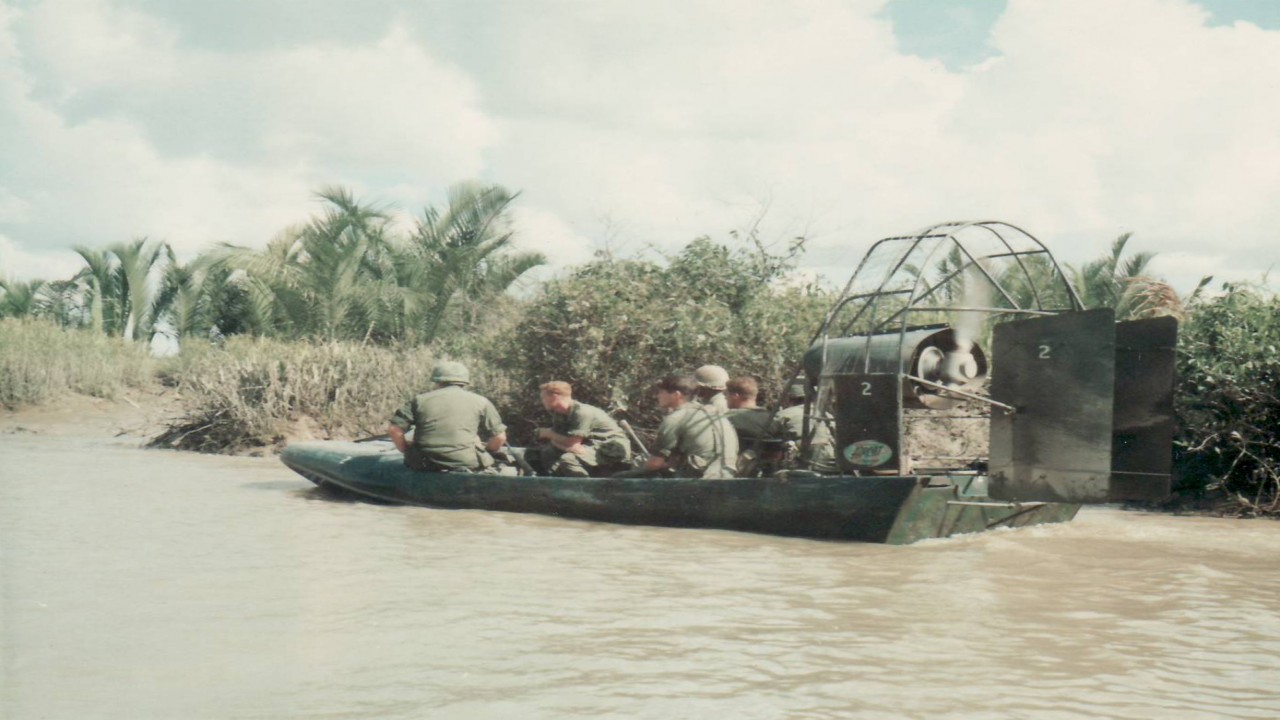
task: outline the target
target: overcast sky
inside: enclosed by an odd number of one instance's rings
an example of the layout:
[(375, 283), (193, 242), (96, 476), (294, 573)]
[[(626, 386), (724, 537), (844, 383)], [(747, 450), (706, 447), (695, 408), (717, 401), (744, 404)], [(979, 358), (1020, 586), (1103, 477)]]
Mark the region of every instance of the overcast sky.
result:
[(521, 245), (546, 252), (558, 266), (584, 261), (601, 246), (625, 253), (677, 248), (700, 234), (722, 239), (760, 219), (764, 238), (811, 237), (806, 264), (839, 281), (874, 240), (950, 219), (1001, 219), (1029, 230), (1069, 263), (1097, 257), (1119, 233), (1133, 231), (1132, 249), (1159, 251), (1156, 269), (1185, 291), (1203, 274), (1255, 280), (1280, 257), (1280, 6), (1269, 0), (626, 0), (403, 0), (0, 0), (0, 278), (68, 278), (80, 265), (72, 245), (100, 246), (144, 235), (165, 240), (187, 259), (219, 240), (256, 247), (317, 210), (314, 190), (335, 183), (414, 216), (455, 181), (477, 179), (521, 191), (516, 216)]

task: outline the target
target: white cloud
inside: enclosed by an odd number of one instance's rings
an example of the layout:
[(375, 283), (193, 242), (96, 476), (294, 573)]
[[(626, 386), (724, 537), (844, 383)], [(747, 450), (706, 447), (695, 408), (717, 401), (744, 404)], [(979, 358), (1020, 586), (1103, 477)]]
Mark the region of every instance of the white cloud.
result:
[(1270, 230), (1280, 218), (1280, 210), (1269, 199), (1280, 178), (1280, 131), (1274, 120), (1280, 113), (1280, 33), (1264, 33), (1251, 26), (1208, 28), (1203, 11), (1183, 1), (1135, 0), (1124, 3), (1014, 0), (994, 30), (994, 43), (1004, 56), (970, 78), (970, 89), (956, 116), (955, 140), (988, 159), (996, 197), (1031, 201), (1030, 216), (1042, 233), (1095, 234), (1100, 244), (1118, 223), (1136, 230), (1137, 242), (1152, 250), (1192, 250), (1209, 237), (1227, 235), (1238, 249), (1277, 249)]
[(68, 279), (84, 265), (77, 254), (67, 251), (39, 252), (29, 252), (23, 249), (4, 235), (0, 233), (0, 280), (37, 278), (46, 279)]
[(165, 239), (187, 256), (218, 240), (260, 245), (285, 225), (305, 219), (314, 209), (310, 192), (327, 183), (349, 184), (373, 196), (388, 180), (416, 182), (421, 197), (439, 184), (482, 172), (484, 148), (496, 140), (496, 126), (474, 107), (479, 94), (465, 75), (432, 58), (403, 28), (393, 27), (378, 41), (364, 46), (310, 46), (234, 55), (184, 49), (163, 21), (95, 0), (60, 0), (37, 5), (24, 16), (11, 9), (5, 11), (4, 70), (0, 78), (0, 129), (21, 141), (0, 149), (0, 227), (25, 245), (98, 245), (143, 235)]
[[(997, 57), (961, 71), (899, 51), (881, 0), (775, 3), (710, 0), (670, 3), (400, 5), (380, 19), (382, 33), (348, 41), (333, 25), (310, 43), (301, 29), (255, 29), (256, 44), (196, 42), (178, 12), (101, 0), (48, 0), (24, 13), (0, 9), (0, 136), (22, 139), (0, 147), (0, 229), (23, 249), (106, 243), (144, 234), (164, 238), (189, 253), (218, 238), (254, 245), (313, 212), (309, 191), (335, 181), (414, 213), (452, 182), (475, 177), (525, 191), (517, 204), (522, 242), (572, 264), (607, 242), (673, 248), (700, 234), (723, 237), (769, 208), (760, 230), (765, 238), (813, 235), (806, 263), (825, 270), (852, 265), (873, 240), (947, 219), (1005, 219), (1029, 230), (1071, 263), (1100, 255), (1119, 232), (1135, 231), (1131, 248), (1168, 254), (1155, 265), (1185, 288), (1206, 272), (1232, 273), (1280, 255), (1272, 229), (1280, 225), (1280, 129), (1280, 35), (1248, 24), (1209, 28), (1206, 13), (1188, 0), (1010, 0), (989, 41)], [(342, 16), (327, 6), (307, 22)]]
[(593, 241), (588, 237), (577, 232), (555, 214), (535, 206), (525, 203), (514, 207), (512, 212), (513, 222), (517, 232), (513, 240), (514, 246), (522, 250), (540, 252), (547, 256), (549, 262), (554, 265), (570, 265), (583, 263), (591, 260), (595, 249)]

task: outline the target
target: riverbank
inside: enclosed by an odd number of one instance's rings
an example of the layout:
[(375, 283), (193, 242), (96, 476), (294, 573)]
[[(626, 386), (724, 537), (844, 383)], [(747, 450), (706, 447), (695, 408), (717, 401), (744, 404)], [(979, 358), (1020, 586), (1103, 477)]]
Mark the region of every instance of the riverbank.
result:
[(0, 434), (13, 435), (82, 436), (98, 438), (117, 438), (122, 442), (143, 445), (163, 432), (170, 422), (180, 417), (182, 410), (181, 398), (171, 391), (158, 386), (129, 389), (110, 399), (68, 392), (51, 398), (44, 402), (13, 409), (0, 409)]
[[(130, 388), (109, 399), (69, 392), (57, 395), (39, 404), (26, 405), (16, 409), (0, 409), (0, 435), (91, 438), (99, 442), (104, 440), (137, 447), (179, 447), (180, 443), (171, 440), (175, 427), (181, 427), (190, 417), (188, 404), (177, 391), (157, 383), (144, 387)], [(327, 438), (312, 420), (305, 418), (292, 424), (289, 432), (284, 433), (276, 443), (264, 446), (242, 448), (231, 454), (245, 456), (262, 456), (275, 454), (289, 442)]]

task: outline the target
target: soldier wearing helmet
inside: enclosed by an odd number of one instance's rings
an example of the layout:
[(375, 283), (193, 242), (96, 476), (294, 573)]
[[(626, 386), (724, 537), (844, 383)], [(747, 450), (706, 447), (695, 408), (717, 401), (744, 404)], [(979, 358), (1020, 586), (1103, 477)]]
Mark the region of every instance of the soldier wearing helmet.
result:
[[(432, 472), (481, 471), (494, 465), (493, 453), (499, 451), (506, 443), (506, 428), (493, 404), (488, 399), (465, 389), (470, 383), (470, 373), (463, 363), (444, 360), (436, 364), (431, 378), (436, 388), (410, 398), (393, 416), (387, 431), (392, 441), (405, 457), (405, 465), (413, 469)], [(411, 441), (405, 437), (411, 428), (414, 434)]]
[(688, 401), (699, 386), (693, 376), (673, 376), (664, 377), (654, 386), (659, 407), (668, 412), (658, 429), (651, 453), (643, 468), (623, 475), (648, 474), (667, 472), (682, 477), (699, 477), (707, 479), (733, 478), (738, 461), (738, 439), (735, 431), (723, 414), (713, 411), (709, 406)]
[(715, 412), (723, 414), (729, 410), (729, 405), (724, 393), (730, 378), (728, 372), (720, 366), (707, 364), (700, 367), (694, 372), (694, 378), (697, 384), (697, 398), (699, 402)]

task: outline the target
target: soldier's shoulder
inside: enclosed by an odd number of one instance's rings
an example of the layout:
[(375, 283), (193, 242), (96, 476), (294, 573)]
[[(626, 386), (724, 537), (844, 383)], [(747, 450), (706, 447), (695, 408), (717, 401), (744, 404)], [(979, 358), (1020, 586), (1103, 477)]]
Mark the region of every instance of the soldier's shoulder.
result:
[(576, 400), (573, 411), (583, 416), (606, 417), (610, 417), (607, 411), (600, 407)]
[(460, 392), (459, 396), (464, 398), (470, 402), (481, 405), (492, 405), (492, 402), (485, 396), (473, 391), (463, 388), (459, 388)]
[(665, 416), (662, 421), (664, 423), (676, 422), (682, 419), (691, 413), (696, 411), (701, 407), (693, 403), (686, 403), (686, 404), (672, 411)]

